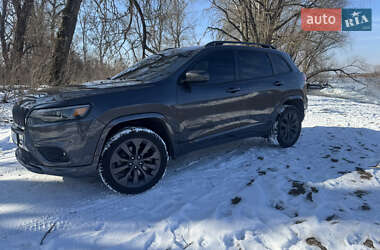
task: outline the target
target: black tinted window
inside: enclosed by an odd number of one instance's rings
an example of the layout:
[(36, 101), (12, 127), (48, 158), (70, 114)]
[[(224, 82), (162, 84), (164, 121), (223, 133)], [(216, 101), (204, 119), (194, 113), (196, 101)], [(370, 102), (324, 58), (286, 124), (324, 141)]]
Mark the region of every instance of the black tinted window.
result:
[(250, 51), (239, 51), (238, 53), (238, 57), (239, 69), (240, 79), (249, 79), (259, 77), (263, 77), (272, 75), (272, 69), (271, 64), (269, 58), (266, 53), (262, 52)]
[(234, 56), (232, 51), (216, 51), (210, 53), (199, 61), (192, 67), (188, 70), (200, 70), (208, 72), (210, 75), (210, 81), (215, 82), (221, 82), (230, 81), (234, 80)]
[(276, 75), (277, 74), (287, 73), (291, 71), (291, 69), (284, 59), (280, 56), (276, 54), (272, 54), (272, 60), (274, 67)]

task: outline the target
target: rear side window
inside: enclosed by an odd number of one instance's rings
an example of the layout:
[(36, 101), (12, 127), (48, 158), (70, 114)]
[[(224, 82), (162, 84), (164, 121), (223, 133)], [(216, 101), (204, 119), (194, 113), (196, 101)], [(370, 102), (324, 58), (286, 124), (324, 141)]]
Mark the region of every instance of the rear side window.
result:
[(223, 82), (230, 81), (234, 80), (234, 56), (233, 51), (225, 50), (223, 51), (216, 51), (212, 52), (201, 59), (192, 66), (189, 70), (198, 70), (205, 71), (209, 73), (211, 82)]
[(272, 61), (274, 68), (276, 74), (281, 74), (290, 72), (291, 70), (290, 66), (288, 64), (282, 56), (276, 54), (272, 54), (271, 53)]
[(267, 54), (263, 52), (249, 51), (238, 51), (238, 59), (239, 71), (240, 79), (250, 79), (259, 77), (263, 77), (272, 75), (273, 73), (271, 65), (269, 58)]

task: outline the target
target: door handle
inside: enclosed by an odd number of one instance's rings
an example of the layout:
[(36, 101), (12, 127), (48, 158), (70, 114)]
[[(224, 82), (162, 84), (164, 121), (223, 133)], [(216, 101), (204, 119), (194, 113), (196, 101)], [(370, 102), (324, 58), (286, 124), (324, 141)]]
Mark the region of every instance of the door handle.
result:
[(277, 86), (281, 86), (284, 84), (280, 81), (276, 81), (272, 84), (274, 85)]
[(238, 88), (230, 87), (232, 88), (228, 88), (226, 91), (226, 92), (231, 93), (235, 93), (240, 91), (242, 89)]

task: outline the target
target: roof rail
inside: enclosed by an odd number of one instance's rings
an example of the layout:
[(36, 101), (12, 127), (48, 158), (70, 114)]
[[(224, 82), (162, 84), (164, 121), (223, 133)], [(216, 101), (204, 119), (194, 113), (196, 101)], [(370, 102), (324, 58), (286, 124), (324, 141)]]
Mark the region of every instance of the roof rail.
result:
[(238, 44), (251, 45), (255, 45), (265, 48), (277, 49), (275, 47), (269, 44), (254, 43), (248, 42), (230, 41), (213, 41), (206, 44), (205, 47), (220, 46), (226, 44)]
[(175, 49), (175, 47), (168, 47), (170, 48), (166, 48), (160, 51), (172, 50), (170, 49)]

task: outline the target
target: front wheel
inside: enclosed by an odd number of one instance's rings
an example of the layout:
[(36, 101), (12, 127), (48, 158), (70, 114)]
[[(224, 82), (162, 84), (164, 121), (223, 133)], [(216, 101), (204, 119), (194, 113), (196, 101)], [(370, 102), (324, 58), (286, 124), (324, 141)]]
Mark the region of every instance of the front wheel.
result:
[(127, 128), (114, 136), (108, 141), (103, 152), (101, 161), (99, 167), (99, 174), (104, 184), (109, 188), (114, 191), (127, 194), (135, 194), (143, 192), (154, 186), (161, 178), (165, 171), (168, 159), (168, 155), (165, 143), (158, 134), (148, 129), (142, 128)]
[(301, 124), (302, 120), (298, 111), (295, 107), (291, 106), (287, 106), (284, 110), (279, 116), (275, 124), (276, 138), (280, 146), (285, 148), (293, 146), (297, 141), (300, 135), (302, 126)]

